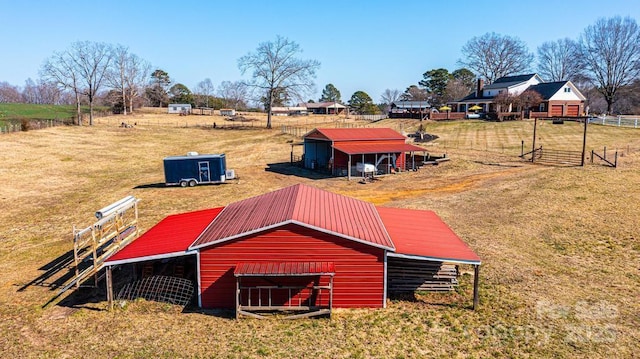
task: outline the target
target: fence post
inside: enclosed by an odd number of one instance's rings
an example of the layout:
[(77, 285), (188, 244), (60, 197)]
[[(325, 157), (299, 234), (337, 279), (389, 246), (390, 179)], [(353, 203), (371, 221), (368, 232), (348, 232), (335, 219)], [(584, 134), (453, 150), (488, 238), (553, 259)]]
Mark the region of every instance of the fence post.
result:
[(634, 127), (635, 128), (639, 127), (638, 126), (638, 120), (636, 117)]
[(622, 126), (621, 125), (621, 115), (618, 115), (618, 127)]

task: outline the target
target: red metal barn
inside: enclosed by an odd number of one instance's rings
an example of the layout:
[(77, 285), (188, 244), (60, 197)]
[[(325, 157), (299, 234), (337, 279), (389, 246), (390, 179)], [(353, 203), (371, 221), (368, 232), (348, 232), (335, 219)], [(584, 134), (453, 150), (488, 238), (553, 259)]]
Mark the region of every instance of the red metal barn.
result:
[(206, 210), (168, 217), (106, 262), (107, 267), (131, 263), (187, 257), (195, 258), (198, 304), (205, 308), (236, 308), (237, 313), (252, 315), (256, 310), (267, 309), (320, 310), (315, 313), (325, 313), (333, 307), (384, 307), (388, 291), (425, 289), (448, 290), (455, 284), (455, 276), (446, 276), (461, 262), (479, 267), (480, 259), (434, 212), (426, 211), (377, 207), (370, 203), (300, 184), (230, 204), (222, 209)]
[(313, 130), (304, 136), (304, 167), (315, 170), (326, 170), (337, 176), (346, 176), (350, 177), (358, 172), (357, 163), (364, 163), (373, 165), (376, 169), (376, 173), (387, 174), (397, 169), (406, 169), (415, 168), (415, 163), (406, 163), (406, 154), (413, 156), (414, 152), (426, 152), (424, 148), (406, 143), (406, 138), (401, 134), (389, 128), (321, 128)]

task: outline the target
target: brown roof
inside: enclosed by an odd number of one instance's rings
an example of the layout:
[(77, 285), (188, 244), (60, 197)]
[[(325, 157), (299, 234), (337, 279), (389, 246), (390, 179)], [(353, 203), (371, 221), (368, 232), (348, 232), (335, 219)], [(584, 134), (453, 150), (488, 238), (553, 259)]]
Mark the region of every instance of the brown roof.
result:
[(217, 216), (191, 246), (192, 249), (219, 243), (292, 223), (366, 244), (385, 249), (393, 250), (394, 246), (373, 204), (337, 194), (302, 184), (299, 184), (230, 204)]

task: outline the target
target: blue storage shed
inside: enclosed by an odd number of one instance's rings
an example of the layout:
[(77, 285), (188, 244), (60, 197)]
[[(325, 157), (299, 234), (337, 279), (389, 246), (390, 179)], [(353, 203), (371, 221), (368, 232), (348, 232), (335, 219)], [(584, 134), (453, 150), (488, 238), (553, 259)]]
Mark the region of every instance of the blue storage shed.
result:
[(179, 185), (183, 187), (209, 183), (221, 183), (227, 181), (227, 174), (225, 154), (199, 154), (191, 152), (184, 156), (172, 156), (164, 158), (165, 185)]

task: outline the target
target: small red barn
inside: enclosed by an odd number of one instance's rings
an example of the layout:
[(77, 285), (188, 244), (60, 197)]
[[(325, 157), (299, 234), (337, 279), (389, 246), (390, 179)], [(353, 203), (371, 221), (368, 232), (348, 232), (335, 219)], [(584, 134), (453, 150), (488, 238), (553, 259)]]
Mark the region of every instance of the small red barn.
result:
[(415, 168), (415, 163), (407, 163), (406, 154), (412, 155), (416, 152), (425, 153), (425, 148), (406, 143), (406, 137), (390, 128), (319, 128), (313, 130), (304, 136), (304, 167), (311, 169), (326, 169), (334, 175), (350, 177), (358, 172), (358, 163), (373, 165), (378, 173), (383, 173), (387, 174), (398, 168), (403, 169)]
[[(390, 273), (403, 272), (403, 289), (413, 280), (417, 288), (432, 274), (420, 272), (420, 268), (440, 268), (445, 263), (465, 263), (480, 266), (480, 259), (434, 212), (426, 211), (377, 207), (373, 204), (300, 184), (230, 204), (226, 207), (169, 216), (132, 243), (110, 258), (105, 264), (109, 268), (115, 265), (181, 257), (195, 257), (198, 304), (205, 308), (235, 308), (244, 314), (260, 309), (355, 307), (384, 307), (389, 287), (394, 285)], [(408, 261), (414, 265), (410, 271), (402, 271)]]

